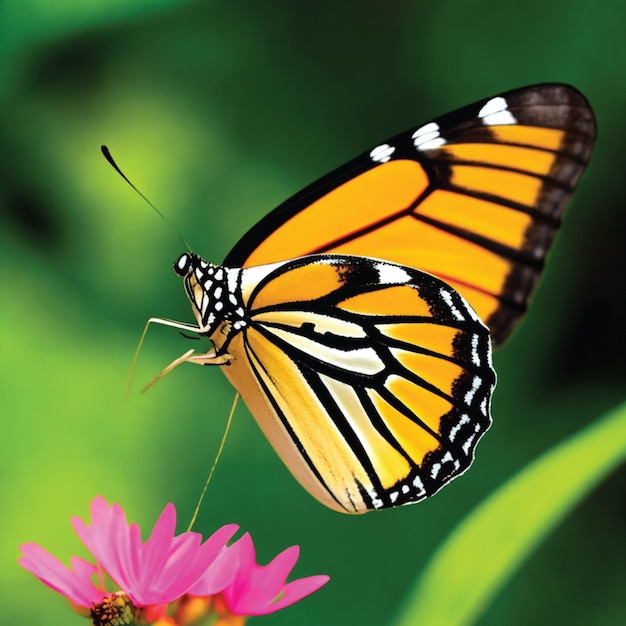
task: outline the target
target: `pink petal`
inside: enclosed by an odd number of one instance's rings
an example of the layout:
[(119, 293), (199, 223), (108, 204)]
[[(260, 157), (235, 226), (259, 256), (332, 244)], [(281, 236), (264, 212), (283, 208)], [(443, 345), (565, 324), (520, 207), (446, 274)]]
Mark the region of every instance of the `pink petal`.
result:
[(286, 584), (283, 590), (284, 593), (279, 600), (271, 603), (263, 613), (255, 613), (258, 615), (274, 612), (286, 607), (296, 602), (313, 593), (319, 589), (331, 579), (326, 575), (316, 575), (295, 580)]
[(240, 564), (237, 550), (232, 546), (226, 549), (225, 545), (238, 529), (237, 525), (231, 524), (223, 527), (214, 533), (203, 545), (201, 549), (211, 561), (208, 568), (192, 587), (188, 591), (189, 595), (204, 596), (213, 595), (222, 591), (232, 583)]
[(239, 565), (235, 576), (232, 582), (224, 591), (224, 596), (231, 610), (233, 610), (235, 605), (249, 592), (249, 581), (251, 573), (256, 564), (256, 559), (254, 547), (250, 534), (246, 532), (241, 538), (228, 548), (232, 558), (236, 558)]
[(135, 525), (128, 526), (123, 509), (117, 504), (109, 506), (105, 499), (99, 496), (92, 500), (90, 509), (91, 513), (91, 523), (88, 527), (83, 520), (76, 517), (72, 518), (72, 524), (76, 533), (87, 548), (102, 567), (120, 587), (125, 590), (130, 583), (137, 565), (134, 561), (136, 554), (131, 545), (133, 536), (139, 533), (139, 528)]
[[(220, 558), (226, 550), (225, 545), (238, 529), (238, 525), (231, 524), (224, 526), (214, 533), (199, 547), (194, 547), (194, 553), (191, 558), (187, 558), (187, 562), (182, 568), (177, 559), (171, 558), (164, 574), (173, 578), (179, 576), (177, 587), (181, 595), (185, 593), (196, 595), (209, 595), (223, 589), (229, 584), (233, 577), (236, 569), (236, 564), (231, 564), (230, 559)], [(200, 585), (201, 580), (204, 587), (199, 586), (198, 588), (208, 589), (207, 593), (197, 593), (190, 591), (196, 584)], [(201, 536), (195, 533), (187, 532), (175, 539), (179, 539), (185, 536), (192, 536), (200, 542)]]
[(169, 502), (163, 510), (156, 522), (151, 535), (144, 545), (139, 542), (134, 551), (141, 556), (141, 571), (139, 571), (135, 581), (141, 587), (150, 588), (155, 578), (159, 576), (168, 559), (173, 544), (176, 524), (176, 512), (173, 504)]
[(92, 582), (91, 577), (97, 570), (96, 566), (78, 557), (71, 557), (71, 570), (40, 546), (33, 543), (27, 543), (20, 546), (23, 555), (17, 562), (49, 587), (63, 595), (78, 606), (90, 607), (93, 602), (99, 603), (106, 594), (105, 591), (97, 589)]
[(266, 587), (276, 587), (280, 591), (291, 571), (295, 565), (299, 557), (300, 549), (297, 545), (288, 548), (278, 554), (266, 567), (258, 566), (256, 567), (262, 569), (264, 582)]
[(292, 604), (317, 590), (329, 580), (329, 576), (313, 576), (286, 583), (286, 579), (297, 561), (299, 554), (299, 546), (293, 546), (288, 548), (275, 557), (266, 567), (256, 564), (253, 543), (248, 534), (228, 549), (237, 550), (240, 566), (234, 580), (224, 591), (224, 597), (232, 613), (240, 615), (260, 615), (274, 612)]

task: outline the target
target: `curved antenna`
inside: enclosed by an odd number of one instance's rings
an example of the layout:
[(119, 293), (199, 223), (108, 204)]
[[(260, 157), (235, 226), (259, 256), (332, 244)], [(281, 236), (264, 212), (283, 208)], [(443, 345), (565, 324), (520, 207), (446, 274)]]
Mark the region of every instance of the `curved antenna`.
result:
[(172, 228), (189, 252), (191, 253), (192, 251), (189, 245), (176, 228), (154, 204), (132, 183), (119, 167), (113, 158), (106, 144), (101, 146), (101, 151), (103, 155), (108, 162), (116, 171), (130, 186), (165, 222), (171, 228)]

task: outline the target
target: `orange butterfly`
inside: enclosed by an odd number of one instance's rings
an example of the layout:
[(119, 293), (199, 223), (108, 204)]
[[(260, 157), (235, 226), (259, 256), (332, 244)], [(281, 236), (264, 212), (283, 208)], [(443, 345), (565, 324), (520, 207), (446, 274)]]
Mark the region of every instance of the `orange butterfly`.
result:
[(391, 138), (309, 186), (268, 214), (239, 241), (221, 265), (214, 265), (189, 252), (180, 256), (173, 269), (183, 279), (197, 324), (167, 323), (209, 337), (215, 349), (180, 360), (220, 366), (242, 396), (271, 444), (300, 483), (323, 504), (341, 512), (358, 513), (415, 502), (431, 495), (470, 466), (478, 440), (490, 426), (489, 404), (496, 377), (491, 365), (491, 345), (501, 345), (525, 311), (565, 207), (588, 162), (595, 139), (595, 118), (585, 98), (573, 88), (559, 83), (524, 87), (474, 104)]

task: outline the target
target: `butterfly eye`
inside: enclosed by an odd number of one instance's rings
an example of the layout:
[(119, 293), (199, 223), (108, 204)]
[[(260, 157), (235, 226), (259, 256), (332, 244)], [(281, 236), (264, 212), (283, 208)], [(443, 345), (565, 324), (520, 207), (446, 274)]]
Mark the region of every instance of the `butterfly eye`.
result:
[(182, 253), (172, 267), (174, 271), (179, 277), (184, 277), (189, 273), (191, 265), (192, 257), (187, 253)]

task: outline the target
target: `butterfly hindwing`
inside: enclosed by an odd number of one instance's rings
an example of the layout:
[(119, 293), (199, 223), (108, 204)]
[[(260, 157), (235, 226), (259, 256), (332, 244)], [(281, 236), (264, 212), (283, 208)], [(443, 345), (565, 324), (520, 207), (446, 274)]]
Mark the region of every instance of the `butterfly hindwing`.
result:
[(562, 213), (588, 161), (595, 138), (595, 119), (584, 97), (577, 90), (563, 84), (545, 84), (518, 89), (466, 107), (390, 139), (310, 185), (267, 215), (242, 238), (223, 263), (230, 267), (247, 267), (318, 253), (354, 254), (388, 260), (436, 275), (461, 293), (489, 326), (495, 346), (505, 340), (524, 311), (542, 269), (544, 258), (559, 226)]
[[(241, 290), (248, 326), (227, 345), (233, 360), (223, 371), (240, 392), (273, 446), (299, 481), (324, 504), (338, 510), (355, 513), (417, 501), (431, 495), (470, 465), (476, 443), (490, 425), (489, 400), (496, 377), (491, 367), (489, 332), (459, 295), (440, 280), (413, 269), (372, 259), (339, 255), (326, 255), (242, 270)], [(218, 351), (226, 335), (219, 329), (212, 337)]]

